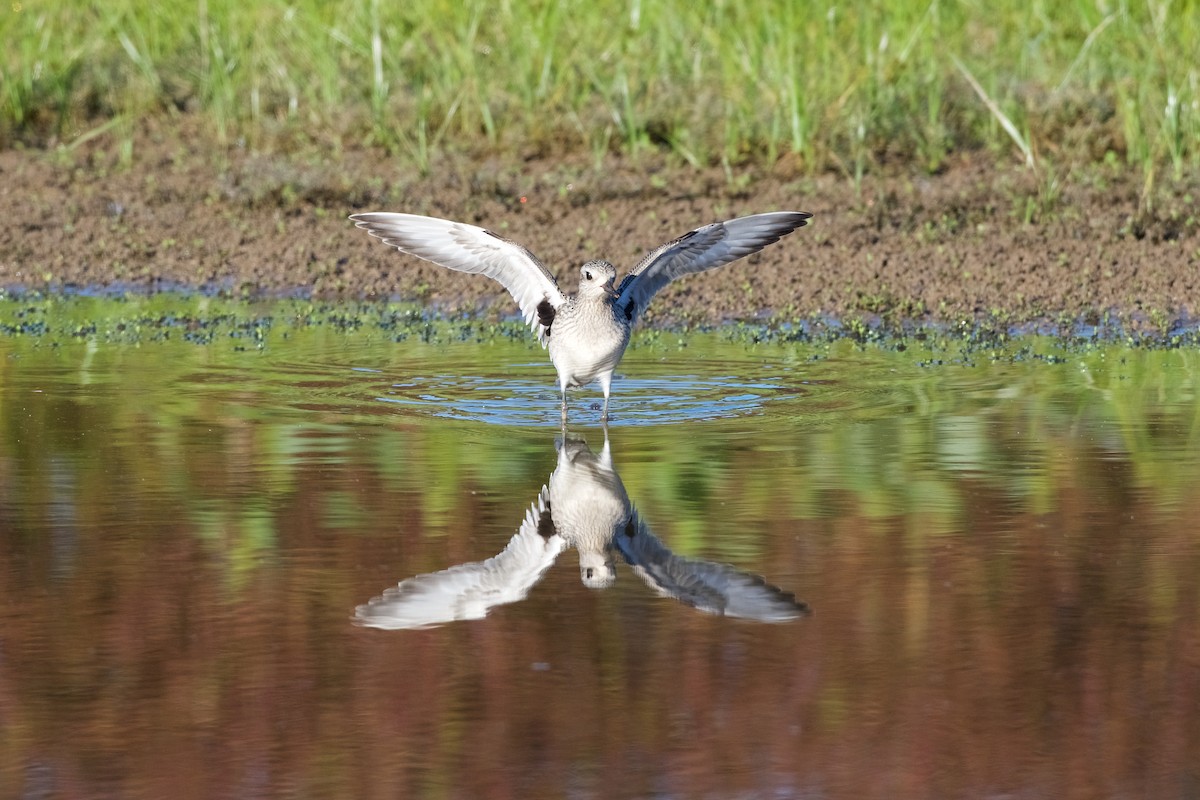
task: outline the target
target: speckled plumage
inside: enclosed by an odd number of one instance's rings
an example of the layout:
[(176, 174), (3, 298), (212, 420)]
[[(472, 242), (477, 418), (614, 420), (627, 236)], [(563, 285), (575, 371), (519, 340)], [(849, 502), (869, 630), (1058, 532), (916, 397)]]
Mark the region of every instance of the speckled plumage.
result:
[(607, 439), (599, 455), (593, 454), (584, 441), (565, 438), (557, 443), (558, 461), (548, 483), (551, 514), (557, 532), (578, 550), (581, 581), (590, 588), (605, 588), (615, 581), (616, 575), (612, 544), (615, 535), (624, 529), (632, 517), (633, 509), (623, 484), (612, 463), (609, 445)]
[(399, 250), (458, 271), (486, 275), (501, 283), (515, 299), (526, 321), (547, 348), (558, 375), (562, 398), (562, 422), (565, 427), (567, 412), (567, 389), (599, 381), (604, 395), (603, 420), (607, 421), (612, 375), (628, 343), (631, 329), (654, 295), (667, 284), (683, 276), (715, 268), (759, 251), (807, 223), (811, 213), (786, 211), (754, 215), (702, 226), (653, 250), (616, 285), (616, 269), (608, 261), (589, 261), (580, 268), (580, 284), (576, 294), (563, 294), (550, 272), (528, 249), (475, 225), (409, 214), (367, 213), (350, 216), (357, 226)]
[[(589, 262), (584, 269), (584, 278), (578, 293), (568, 298), (555, 312), (552, 329), (547, 336), (549, 355), (557, 371), (564, 400), (563, 413), (564, 420), (566, 389), (586, 385), (594, 380), (599, 381), (605, 397), (605, 417), (613, 372), (620, 360), (628, 343), (632, 327), (631, 320), (619, 309), (616, 298), (605, 289), (615, 278), (615, 269), (606, 262)], [(608, 282), (597, 288), (596, 283), (602, 278)], [(593, 274), (591, 281), (586, 278), (587, 274)]]

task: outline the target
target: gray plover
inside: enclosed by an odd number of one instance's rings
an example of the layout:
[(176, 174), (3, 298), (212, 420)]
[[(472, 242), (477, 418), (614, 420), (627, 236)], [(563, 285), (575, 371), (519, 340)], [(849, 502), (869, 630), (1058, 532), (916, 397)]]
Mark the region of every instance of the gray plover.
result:
[(613, 464), (608, 439), (599, 455), (593, 454), (583, 440), (564, 437), (557, 442), (557, 466), (504, 550), (490, 558), (408, 578), (357, 609), (355, 619), (365, 626), (387, 629), (417, 628), (483, 617), (494, 607), (523, 600), (566, 547), (578, 549), (581, 582), (593, 589), (606, 589), (616, 580), (616, 552), (656, 594), (676, 599), (704, 613), (768, 622), (787, 622), (809, 614), (809, 608), (793, 594), (766, 583), (762, 578), (729, 565), (676, 555), (657, 538), (631, 502)]
[(651, 251), (616, 285), (616, 268), (608, 261), (592, 260), (582, 264), (578, 291), (572, 295), (562, 292), (552, 274), (531, 251), (486, 229), (470, 224), (411, 214), (378, 212), (351, 215), (355, 225), (401, 251), (457, 271), (484, 275), (498, 281), (508, 290), (555, 365), (562, 394), (562, 422), (565, 427), (567, 414), (567, 389), (598, 381), (604, 394), (603, 421), (607, 421), (612, 375), (628, 344), (631, 329), (655, 294), (675, 279), (718, 267), (757, 252), (807, 223), (811, 213), (786, 211), (760, 214), (705, 225)]

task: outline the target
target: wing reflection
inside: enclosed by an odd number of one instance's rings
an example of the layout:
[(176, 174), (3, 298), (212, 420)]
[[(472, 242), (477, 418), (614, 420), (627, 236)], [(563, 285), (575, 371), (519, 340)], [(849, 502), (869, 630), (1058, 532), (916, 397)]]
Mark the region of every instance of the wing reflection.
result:
[(364, 625), (384, 629), (402, 629), (421, 628), (458, 620), (482, 619), (491, 608), (523, 599), (566, 546), (564, 538), (556, 533), (549, 512), (549, 492), (544, 487), (519, 529), (502, 552), (484, 561), (462, 564), (438, 572), (419, 575), (406, 580), (356, 609), (356, 619)]
[(810, 613), (807, 604), (796, 600), (795, 595), (767, 583), (762, 577), (740, 571), (729, 565), (676, 555), (658, 539), (635, 511), (625, 530), (613, 538), (616, 547), (645, 583), (661, 595), (672, 597), (705, 613), (769, 622), (787, 621)]
[(769, 622), (789, 621), (808, 614), (810, 608), (786, 591), (766, 583), (761, 577), (740, 571), (729, 565), (675, 555), (657, 538), (632, 505), (612, 461), (607, 435), (600, 454), (593, 453), (583, 439), (565, 438), (557, 441), (557, 466), (529, 510), (521, 526), (502, 552), (484, 561), (468, 563), (407, 579), (355, 610), (357, 623), (383, 629), (425, 628), (457, 620), (482, 619), (493, 607), (522, 600), (566, 547), (573, 546), (578, 550), (581, 581), (591, 589), (611, 587), (616, 578), (615, 556), (618, 552), (648, 586), (662, 596), (672, 597), (704, 613)]

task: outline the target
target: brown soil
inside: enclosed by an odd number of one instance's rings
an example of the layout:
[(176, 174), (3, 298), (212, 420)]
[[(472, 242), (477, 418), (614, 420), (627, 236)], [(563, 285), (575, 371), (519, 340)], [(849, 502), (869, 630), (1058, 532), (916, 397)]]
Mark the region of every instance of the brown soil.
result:
[(844, 176), (796, 174), (786, 161), (767, 169), (701, 170), (670, 164), (664, 157), (609, 158), (598, 168), (588, 159), (507, 163), (445, 159), (423, 176), (377, 150), (306, 147), (299, 153), (261, 155), (174, 130), (139, 134), (125, 163), (115, 142), (98, 139), (71, 151), (0, 151), (0, 287), (41, 289), (77, 286), (201, 287), (270, 292), (312, 291), (313, 295), (417, 299), (448, 311), (494, 304), (495, 314), (511, 311), (505, 292), (490, 281), (454, 273), (397, 254), (353, 227), (345, 216), (360, 210), (400, 210), (471, 221), (527, 245), (573, 289), (575, 267), (588, 257), (606, 257), (622, 268), (633, 265), (647, 249), (704, 222), (775, 209), (807, 210), (815, 215), (811, 225), (748, 261), (679, 282), (657, 297), (651, 319), (701, 321), (824, 313), (949, 320), (992, 314), (1019, 319), (1102, 316), (1158, 321), (1195, 314), (1200, 293), (1200, 213), (1195, 206), (1200, 177), (1173, 184), (1160, 177), (1147, 192), (1145, 177), (1122, 167), (1098, 166), (1055, 176), (964, 159), (939, 176), (868, 177), (858, 191)]

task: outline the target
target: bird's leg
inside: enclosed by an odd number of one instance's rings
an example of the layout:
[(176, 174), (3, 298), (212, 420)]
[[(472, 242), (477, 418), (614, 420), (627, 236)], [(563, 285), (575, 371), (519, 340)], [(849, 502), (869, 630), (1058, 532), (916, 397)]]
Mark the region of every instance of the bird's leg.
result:
[(565, 431), (567, 423), (567, 392), (565, 384), (562, 388), (561, 421), (561, 428)]
[(601, 419), (602, 423), (606, 426), (608, 421), (608, 411), (612, 373), (610, 372), (602, 374), (598, 377), (604, 396), (604, 404)]

